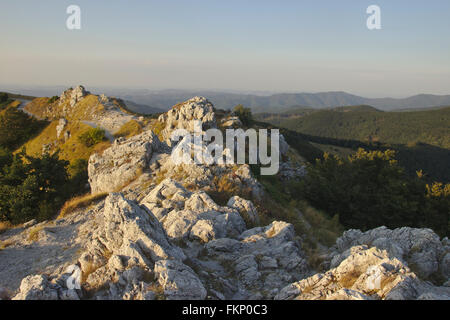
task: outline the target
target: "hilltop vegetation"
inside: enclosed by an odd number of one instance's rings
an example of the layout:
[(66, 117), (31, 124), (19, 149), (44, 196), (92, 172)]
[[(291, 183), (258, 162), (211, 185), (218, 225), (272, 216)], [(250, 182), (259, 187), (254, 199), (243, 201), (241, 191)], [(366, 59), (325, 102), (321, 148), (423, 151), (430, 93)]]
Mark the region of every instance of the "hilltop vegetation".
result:
[(16, 105), (12, 104), (15, 102), (9, 102), (7, 106), (2, 110), (0, 112), (0, 145), (7, 149), (12, 150), (17, 148), (39, 132), (46, 125), (46, 121), (39, 121), (17, 109)]
[(399, 112), (383, 112), (368, 106), (354, 106), (315, 111), (310, 110), (280, 114), (258, 114), (254, 116), (261, 121), (265, 121), (281, 127), (296, 131), (304, 139), (314, 143), (315, 147), (343, 156), (353, 152), (361, 147), (373, 150), (395, 149), (397, 153), (397, 158), (410, 176), (414, 176), (417, 170), (422, 170), (427, 174), (428, 178), (440, 181), (450, 181), (450, 134), (450, 107), (423, 111)]
[(323, 160), (319, 160), (309, 167), (308, 174), (299, 184), (296, 188), (298, 195), (307, 200), (317, 208), (325, 211), (332, 217), (337, 215), (341, 223), (347, 228), (353, 228), (367, 230), (383, 225), (393, 228), (405, 226), (431, 228), (442, 236), (450, 236), (450, 184), (446, 185), (439, 183), (428, 184), (423, 179), (422, 173), (418, 172), (415, 178), (411, 178), (406, 175), (395, 159), (395, 154), (394, 150), (378, 151), (367, 151), (361, 149), (346, 159), (326, 154)]
[(383, 112), (367, 107), (343, 107), (330, 110), (322, 110), (306, 114), (289, 114), (289, 117), (269, 118), (264, 118), (274, 124), (309, 135), (338, 139), (355, 140), (366, 142), (379, 142), (397, 144), (403, 144), (424, 143), (443, 148), (450, 148), (450, 107), (435, 110), (403, 112)]

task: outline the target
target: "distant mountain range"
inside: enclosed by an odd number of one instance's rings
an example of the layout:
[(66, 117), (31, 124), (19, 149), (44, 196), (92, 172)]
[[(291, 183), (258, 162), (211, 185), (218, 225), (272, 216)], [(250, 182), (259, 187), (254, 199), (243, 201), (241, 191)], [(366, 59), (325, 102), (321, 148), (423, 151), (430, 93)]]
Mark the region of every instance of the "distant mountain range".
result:
[(423, 94), (401, 99), (389, 98), (378, 98), (372, 99), (354, 95), (344, 92), (301, 93), (295, 94), (296, 93), (275, 94), (268, 96), (207, 91), (163, 90), (165, 91), (151, 92), (129, 93), (122, 98), (133, 101), (137, 103), (151, 106), (155, 108), (166, 110), (180, 101), (183, 101), (194, 96), (204, 96), (214, 103), (217, 108), (226, 109), (230, 109), (239, 104), (252, 108), (254, 113), (269, 112), (284, 112), (300, 106), (314, 108), (325, 108), (341, 106), (362, 105), (369, 105), (382, 110), (388, 111), (404, 109), (418, 109), (450, 105), (450, 95), (446, 95), (442, 96), (436, 95)]
[[(239, 104), (252, 108), (254, 114), (265, 112), (274, 113), (285, 112), (294, 108), (307, 107), (316, 109), (342, 106), (363, 105), (369, 105), (382, 110), (389, 111), (407, 109), (424, 109), (434, 107), (450, 105), (450, 95), (443, 95), (421, 94), (406, 98), (367, 98), (343, 92), (297, 93), (262, 94), (204, 90), (157, 90), (138, 89), (96, 88), (87, 88), (97, 92), (102, 92), (110, 96), (115, 96), (127, 101), (136, 103), (131, 108), (140, 113), (151, 113), (165, 111), (181, 101), (185, 101), (195, 96), (203, 96), (209, 99), (219, 109), (230, 109)], [(38, 96), (53, 96), (62, 90), (58, 87), (46, 87), (37, 89), (29, 88), (20, 88), (19, 93)]]

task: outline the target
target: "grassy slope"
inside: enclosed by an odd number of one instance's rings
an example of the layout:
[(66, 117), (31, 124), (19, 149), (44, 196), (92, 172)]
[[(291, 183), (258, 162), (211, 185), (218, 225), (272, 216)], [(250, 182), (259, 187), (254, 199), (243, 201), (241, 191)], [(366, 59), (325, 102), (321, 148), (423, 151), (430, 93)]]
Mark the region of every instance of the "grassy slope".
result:
[(70, 131), (71, 135), (69, 139), (65, 142), (63, 135), (57, 140), (56, 133), (56, 127), (59, 122), (55, 120), (50, 123), (38, 136), (28, 141), (24, 146), (26, 149), (28, 154), (36, 156), (42, 154), (42, 146), (45, 144), (49, 144), (57, 141), (57, 146), (52, 147), (51, 151), (60, 150), (60, 158), (70, 161), (78, 159), (89, 159), (89, 157), (92, 153), (104, 149), (111, 144), (107, 141), (103, 142), (92, 147), (87, 147), (78, 140), (78, 136), (89, 130), (90, 126), (78, 121), (70, 122), (65, 129)]
[(65, 142), (62, 134), (57, 140), (56, 129), (59, 119), (63, 114), (63, 108), (69, 106), (65, 105), (59, 105), (58, 101), (52, 104), (48, 104), (49, 98), (44, 97), (34, 99), (31, 103), (27, 105), (26, 109), (38, 117), (53, 120), (38, 136), (28, 141), (24, 146), (30, 155), (40, 155), (44, 144), (57, 143), (50, 149), (52, 153), (58, 149), (60, 150), (60, 158), (70, 161), (78, 159), (88, 159), (90, 155), (94, 152), (103, 150), (111, 144), (107, 141), (103, 142), (92, 147), (87, 147), (78, 140), (79, 136), (89, 130), (90, 126), (79, 121), (79, 119), (89, 119), (92, 112), (101, 112), (105, 106), (100, 104), (97, 97), (93, 95), (89, 95), (80, 102), (64, 117), (69, 120), (68, 124), (64, 130), (70, 131), (70, 138)]

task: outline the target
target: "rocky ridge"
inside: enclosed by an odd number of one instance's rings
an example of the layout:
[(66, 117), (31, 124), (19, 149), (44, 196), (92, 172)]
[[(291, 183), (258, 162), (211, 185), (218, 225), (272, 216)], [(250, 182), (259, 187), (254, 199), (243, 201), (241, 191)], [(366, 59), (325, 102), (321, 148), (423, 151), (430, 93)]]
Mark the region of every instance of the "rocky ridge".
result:
[[(301, 235), (296, 235), (292, 225), (281, 220), (260, 227), (259, 214), (253, 202), (264, 196), (264, 189), (255, 178), (247, 165), (174, 164), (169, 155), (173, 148), (169, 134), (178, 128), (193, 131), (193, 121), (202, 119), (205, 129), (218, 126), (213, 105), (206, 98), (196, 97), (175, 107), (158, 119), (161, 126), (159, 134), (149, 130), (128, 139), (118, 139), (104, 153), (92, 155), (89, 161), (89, 182), (94, 193), (109, 193), (104, 199), (60, 219), (6, 231), (0, 238), (10, 241), (11, 245), (0, 251), (0, 286), (14, 299), (136, 299), (143, 300), (166, 299), (450, 299), (449, 286), (449, 239), (440, 240), (431, 230), (404, 228), (393, 230), (381, 228), (365, 232), (350, 230), (343, 234), (325, 257), (321, 267), (327, 271), (318, 273), (309, 265)], [(248, 199), (236, 193), (220, 205), (210, 196), (211, 186), (218, 177), (223, 178), (238, 190), (249, 190)], [(72, 265), (80, 269), (81, 289), (68, 288), (68, 278), (74, 277)], [(63, 96), (76, 104), (83, 98), (83, 91), (78, 90)], [(300, 176), (301, 169), (288, 160), (282, 162), (287, 168)], [(22, 265), (21, 270), (12, 270), (11, 265)]]

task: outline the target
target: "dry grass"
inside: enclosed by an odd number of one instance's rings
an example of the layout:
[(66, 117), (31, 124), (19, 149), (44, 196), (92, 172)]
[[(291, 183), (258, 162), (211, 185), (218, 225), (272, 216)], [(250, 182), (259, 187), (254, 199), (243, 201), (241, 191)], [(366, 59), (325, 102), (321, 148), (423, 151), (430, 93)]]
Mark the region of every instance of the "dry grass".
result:
[(142, 133), (143, 129), (139, 122), (135, 120), (130, 120), (130, 121), (124, 124), (113, 136), (117, 138), (122, 137), (129, 138), (139, 134)]
[(159, 184), (169, 176), (166, 176), (167, 172), (168, 172), (167, 169), (163, 169), (158, 171), (156, 176), (155, 183), (158, 185)]
[(66, 216), (71, 214), (76, 210), (82, 208), (88, 207), (89, 206), (95, 202), (103, 199), (109, 194), (107, 193), (100, 193), (96, 194), (88, 194), (70, 199), (64, 205), (60, 211), (58, 218), (59, 219), (66, 217)]
[(43, 97), (39, 97), (41, 98), (36, 98), (31, 101), (25, 108), (25, 110), (32, 113), (38, 117), (39, 118), (45, 118), (46, 116), (46, 112), (48, 105), (49, 98)]
[(1, 241), (0, 244), (0, 251), (1, 251), (13, 245), (14, 243), (14, 241), (8, 240), (4, 240), (6, 241)]
[(147, 285), (147, 291), (151, 291), (155, 294), (156, 300), (164, 300), (166, 299), (164, 291), (164, 289), (158, 282), (154, 282), (151, 284)]
[(228, 176), (224, 175), (219, 177), (215, 176), (212, 184), (207, 192), (216, 203), (220, 205), (225, 205), (231, 197), (235, 195), (239, 195), (239, 188)]
[(6, 231), (12, 228), (14, 226), (9, 222), (5, 221), (1, 221), (0, 224), (0, 234), (1, 234)]
[(5, 249), (10, 246), (14, 244), (14, 241), (9, 240), (5, 240), (5, 241), (0, 242), (0, 251)]
[(159, 120), (154, 120), (150, 125), (150, 129), (156, 134), (161, 141), (163, 140), (162, 131), (164, 130), (166, 126), (164, 122), (160, 122)]
[(300, 202), (298, 205), (305, 218), (311, 226), (312, 235), (320, 242), (327, 246), (333, 246), (336, 240), (343, 232), (344, 228), (339, 222), (339, 218), (337, 215), (330, 219), (322, 212), (310, 206), (305, 202)]
[(39, 233), (43, 230), (44, 226), (38, 226), (31, 229), (28, 234), (28, 241), (30, 241), (34, 242), (39, 240)]
[[(24, 146), (26, 149), (28, 155), (37, 156), (42, 155), (42, 145), (57, 142), (51, 149), (50, 152), (55, 152), (58, 148), (60, 151), (59, 155), (60, 159), (67, 160), (71, 162), (77, 159), (83, 159), (88, 160), (91, 154), (96, 153), (101, 153), (106, 149), (110, 147), (111, 143), (108, 141), (101, 142), (91, 147), (86, 146), (78, 140), (78, 136), (93, 128), (79, 121), (69, 121), (69, 122), (65, 129), (69, 131), (71, 135), (69, 139), (65, 142), (62, 134), (59, 139), (56, 139), (56, 128), (58, 124), (58, 121), (53, 121), (37, 136), (27, 142)], [(22, 150), (22, 146), (15, 151), (18, 152)]]

